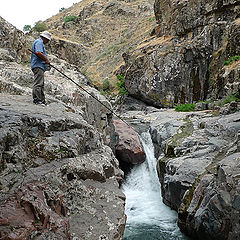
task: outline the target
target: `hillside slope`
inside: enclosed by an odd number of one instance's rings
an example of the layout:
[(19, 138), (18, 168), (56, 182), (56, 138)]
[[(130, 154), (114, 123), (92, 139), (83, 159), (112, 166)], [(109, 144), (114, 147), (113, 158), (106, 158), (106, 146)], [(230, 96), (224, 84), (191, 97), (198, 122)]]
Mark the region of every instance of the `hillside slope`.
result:
[[(97, 85), (106, 78), (112, 81), (116, 79), (114, 72), (123, 62), (122, 54), (136, 48), (137, 45), (146, 38), (149, 37), (156, 24), (153, 10), (154, 0), (111, 1), (107, 0), (95, 1), (97, 0), (84, 0), (78, 3), (47, 20), (45, 22), (49, 29), (53, 33), (55, 40), (51, 45), (51, 49), (54, 54), (78, 66), (84, 74), (85, 74)], [(65, 23), (64, 20), (66, 16), (77, 16), (76, 20)]]

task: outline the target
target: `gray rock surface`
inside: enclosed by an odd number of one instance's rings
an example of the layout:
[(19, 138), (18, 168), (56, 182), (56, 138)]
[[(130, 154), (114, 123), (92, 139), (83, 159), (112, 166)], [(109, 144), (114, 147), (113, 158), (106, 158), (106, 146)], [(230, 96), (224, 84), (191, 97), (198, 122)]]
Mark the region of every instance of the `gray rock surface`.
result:
[(0, 59), (4, 57), (4, 58), (8, 58), (6, 60), (16, 61), (20, 62), (21, 60), (25, 60), (26, 54), (26, 46), (28, 41), (27, 40), (22, 31), (19, 30), (14, 27), (0, 16), (0, 37), (1, 41), (0, 44), (0, 48), (4, 48), (5, 50), (6, 51), (1, 50), (0, 53)]
[(50, 54), (50, 62), (81, 86), (80, 88), (65, 78), (54, 69), (45, 73), (45, 90), (47, 102), (46, 106), (32, 104), (32, 96), (31, 96), (33, 77), (29, 64), (29, 56), (25, 53), (26, 46), (30, 40), (20, 32), (0, 18), (0, 34), (1, 38), (0, 53), (0, 238), (9, 239), (79, 239), (83, 240), (96, 239), (122, 239), (126, 220), (124, 211), (125, 197), (119, 188), (123, 178), (123, 172), (119, 169), (119, 164), (112, 151), (105, 143), (110, 143), (110, 124), (112, 117), (111, 112), (90, 96), (88, 92), (111, 109), (111, 104), (96, 90), (87, 85), (88, 81), (78, 70), (75, 66)]
[[(63, 60), (59, 59), (51, 55), (49, 57), (51, 60), (52, 64), (78, 84), (81, 88), (80, 88), (62, 75), (54, 69), (45, 73), (45, 92), (47, 96), (46, 99), (48, 103), (58, 102), (62, 102), (68, 105), (73, 105), (77, 107), (78, 111), (82, 112), (83, 118), (99, 130), (97, 131), (102, 132), (105, 143), (108, 144), (110, 140), (110, 127), (109, 122), (111, 122), (112, 116), (111, 112), (105, 107), (88, 94), (88, 92), (109, 108), (111, 109), (111, 104), (95, 89), (87, 85), (87, 79), (79, 72), (75, 69), (74, 65), (72, 65)], [(16, 94), (20, 95), (24, 94), (31, 95), (33, 80), (33, 74), (29, 66), (22, 65), (4, 60), (0, 60), (0, 92), (7, 92), (11, 94)], [(75, 111), (70, 107), (68, 111)], [(82, 87), (85, 91), (81, 90)]]
[(240, 120), (240, 111), (234, 113), (221, 115), (216, 115), (216, 111), (200, 111), (187, 113), (170, 110), (156, 109), (147, 107), (145, 111), (135, 111), (127, 112), (122, 116), (130, 121), (143, 122), (150, 125), (150, 131), (155, 148), (155, 155), (158, 159), (157, 167), (161, 188), (162, 197), (165, 204), (178, 211), (178, 224), (181, 230), (194, 239), (229, 239), (239, 239), (239, 201), (239, 156), (240, 150), (239, 146)]
[[(1, 183), (0, 196), (1, 208), (7, 209), (6, 200), (17, 198), (16, 193), (19, 188), (28, 188), (28, 184), (37, 187), (36, 182), (47, 184), (49, 189), (43, 191), (52, 193), (53, 200), (59, 195), (65, 210), (63, 215), (56, 210), (48, 214), (46, 212), (44, 219), (39, 219), (39, 224), (44, 229), (44, 233), (30, 225), (27, 237), (36, 231), (43, 236), (52, 236), (52, 239), (67, 239), (65, 235), (61, 238), (51, 230), (52, 222), (47, 218), (57, 213), (60, 221), (66, 221), (66, 234), (79, 239), (96, 239), (100, 238), (121, 239), (125, 224), (124, 203), (125, 197), (119, 189), (119, 184), (122, 180), (123, 174), (119, 168), (118, 163), (110, 148), (104, 145), (100, 134), (84, 120), (80, 112), (69, 111), (69, 107), (64, 104), (55, 102), (51, 103), (46, 106), (34, 105), (31, 101), (31, 96), (11, 95), (1, 93), (0, 98), (0, 129)], [(9, 222), (9, 228), (14, 225), (10, 217), (6, 219), (6, 216), (0, 215), (1, 219)], [(39, 214), (43, 211), (47, 211), (48, 206), (44, 204), (42, 208), (31, 214)], [(0, 234), (10, 234), (3, 225), (0, 225)], [(16, 214), (17, 210), (9, 209), (9, 213)], [(58, 224), (57, 228), (60, 232), (62, 227)]]
[[(240, 130), (240, 126), (239, 122), (240, 116), (240, 112), (228, 115), (217, 117), (210, 117), (209, 114), (202, 115), (192, 114), (186, 119), (187, 123), (178, 128), (177, 132), (168, 139), (165, 146), (163, 155), (159, 157), (158, 168), (159, 178), (161, 183), (163, 202), (179, 212), (179, 226), (184, 232), (197, 239), (233, 239), (239, 235), (235, 231), (238, 227), (234, 217), (230, 212), (235, 212), (229, 192), (222, 192), (222, 189), (215, 184), (216, 179), (215, 174), (220, 175), (219, 170), (224, 162), (228, 161), (229, 168), (237, 170), (236, 165), (238, 165), (238, 157), (234, 157), (239, 153), (237, 135)], [(227, 203), (221, 202), (225, 206), (221, 209), (217, 202), (213, 198), (214, 194), (221, 201), (225, 201), (225, 197), (231, 201)], [(213, 190), (205, 189), (206, 184), (214, 185)], [(224, 187), (229, 183), (223, 180)], [(237, 187), (233, 191), (238, 192)], [(234, 196), (236, 193), (230, 192)], [(200, 195), (199, 191), (202, 191)]]

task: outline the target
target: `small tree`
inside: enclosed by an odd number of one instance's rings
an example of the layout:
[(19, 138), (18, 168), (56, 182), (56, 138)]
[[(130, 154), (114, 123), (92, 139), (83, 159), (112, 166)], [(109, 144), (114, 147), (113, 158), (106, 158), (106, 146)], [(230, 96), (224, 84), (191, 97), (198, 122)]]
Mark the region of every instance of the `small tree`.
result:
[(65, 8), (63, 7), (58, 11), (61, 12), (65, 10)]
[(31, 25), (25, 25), (23, 28), (23, 32), (30, 32), (32, 29)]
[(42, 32), (46, 30), (47, 30), (47, 26), (45, 25), (46, 24), (41, 21), (37, 21), (39, 22), (35, 23), (35, 27), (34, 25), (33, 30), (38, 32)]

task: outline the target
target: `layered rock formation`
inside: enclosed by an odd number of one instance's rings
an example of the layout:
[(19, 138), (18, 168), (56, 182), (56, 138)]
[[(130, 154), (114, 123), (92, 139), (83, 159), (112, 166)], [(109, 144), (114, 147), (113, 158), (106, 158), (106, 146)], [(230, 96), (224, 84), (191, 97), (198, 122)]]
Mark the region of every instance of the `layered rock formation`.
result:
[(158, 110), (147, 107), (145, 111), (129, 111), (122, 116), (136, 122), (140, 121), (150, 124), (150, 131), (155, 148), (155, 155), (158, 159), (157, 168), (161, 185), (161, 190), (164, 203), (177, 211), (179, 219), (178, 224), (181, 230), (193, 239), (207, 239), (211, 240), (224, 239), (238, 239), (240, 235), (239, 228), (239, 218), (240, 214), (239, 203), (239, 175), (240, 171), (239, 167), (240, 153), (239, 143), (240, 123), (240, 105), (238, 102), (238, 111), (232, 114), (216, 116), (216, 111), (209, 111), (186, 113), (176, 112), (172, 110)]
[[(111, 112), (53, 69), (46, 74), (45, 90), (47, 95), (48, 107), (36, 106), (32, 104), (31, 94), (32, 74), (29, 68), (16, 62), (29, 60), (25, 53), (29, 40), (20, 32), (0, 18), (0, 35), (4, 41), (0, 42), (0, 155), (1, 163), (0, 174), (1, 178), (0, 193), (0, 238), (7, 237), (13, 239), (36, 238), (67, 239), (72, 237), (78, 239), (121, 239), (125, 225), (124, 204), (124, 197), (119, 190), (123, 175), (111, 150), (107, 145), (110, 141), (110, 123), (112, 119)], [(215, 99), (239, 91), (239, 60), (224, 67), (224, 61), (235, 55), (239, 55), (239, 0), (216, 1), (192, 0), (188, 1), (156, 0), (154, 7), (158, 25), (151, 34), (156, 34), (141, 42), (150, 33), (154, 23), (151, 13), (151, 1), (106, 1), (85, 1), (83, 6), (72, 11), (79, 17), (75, 22), (63, 23), (65, 16), (69, 15), (74, 8), (59, 14), (61, 22), (49, 20), (48, 26), (54, 28), (53, 33), (60, 34), (49, 47), (53, 53), (58, 52), (58, 56), (50, 55), (51, 62), (111, 109), (111, 104), (94, 89), (87, 85), (88, 81), (78, 70), (80, 65), (90, 66), (88, 70), (91, 76), (101, 79), (112, 75), (113, 70), (120, 62), (120, 53), (126, 52), (123, 56), (125, 63), (118, 72), (125, 76), (127, 89), (132, 96), (158, 107), (170, 107), (177, 103), (195, 102), (211, 97)], [(128, 113), (132, 122), (150, 125), (150, 129), (155, 148), (155, 154), (158, 159), (158, 172), (162, 186), (163, 202), (179, 212), (179, 225), (182, 231), (196, 239), (239, 239), (239, 198), (239, 134), (240, 128), (239, 103), (235, 102), (221, 109), (220, 113), (229, 114), (217, 116), (220, 112), (179, 113), (169, 110), (158, 110), (144, 105), (131, 107), (139, 110)], [(111, 33), (109, 39), (105, 39), (106, 32), (103, 27), (106, 20)], [(128, 47), (134, 38), (133, 48), (142, 42), (132, 53)], [(140, 15), (144, 17), (135, 24), (128, 20), (136, 20)], [(120, 29), (115, 17), (119, 17), (120, 25), (125, 29)], [(110, 20), (114, 22), (114, 27), (110, 28)], [(104, 21), (97, 21), (100, 15)], [(114, 54), (114, 63), (110, 61)]]
[(125, 63), (118, 72), (123, 74), (126, 80), (125, 85), (130, 95), (152, 105), (159, 107), (171, 107), (175, 104), (196, 102), (211, 97), (215, 99), (231, 93), (235, 93), (239, 88), (239, 62), (227, 67), (224, 66), (224, 61), (228, 60), (231, 56), (239, 55), (239, 49), (238, 44), (240, 36), (239, 27), (239, 18), (240, 4), (238, 0), (220, 1), (192, 0), (190, 1), (156, 0), (154, 6), (155, 14), (158, 25), (155, 29), (155, 36), (146, 40), (134, 51), (123, 55)]
[[(1, 179), (0, 184), (0, 239), (9, 239), (122, 239), (125, 223), (124, 205), (125, 197), (119, 189), (124, 174), (119, 167), (118, 162), (111, 150), (105, 143), (110, 143), (110, 124), (112, 116), (109, 110), (100, 104), (95, 102), (91, 96), (63, 77), (54, 69), (45, 74), (45, 87), (47, 106), (36, 105), (32, 103), (31, 89), (33, 77), (30, 67), (16, 62), (22, 58), (21, 52), (28, 47), (23, 44), (19, 53), (12, 42), (8, 40), (0, 50), (1, 54), (0, 65), (0, 156), (1, 163), (0, 172)], [(50, 56), (51, 62), (85, 89), (110, 108), (111, 104), (94, 89), (85, 84), (89, 81), (74, 66), (54, 56)], [(23, 39), (19, 37), (19, 41), (28, 42), (21, 33), (1, 19), (0, 35), (10, 39), (12, 32), (20, 34)], [(9, 59), (9, 48), (15, 53), (13, 58)]]
[[(0, 136), (1, 156), (1, 208), (5, 210), (0, 213), (2, 224), (0, 228), (1, 236), (6, 237), (13, 233), (21, 239), (32, 236), (51, 237), (57, 239), (71, 239), (65, 236), (75, 236), (81, 239), (89, 239), (90, 235), (94, 239), (107, 236), (111, 239), (120, 239), (123, 233), (125, 221), (124, 212), (124, 195), (120, 192), (118, 181), (121, 181), (122, 173), (118, 166), (118, 162), (109, 147), (103, 145), (99, 133), (83, 119), (80, 113), (60, 103), (52, 103), (45, 107), (33, 105), (31, 101), (31, 96), (21, 96), (1, 94), (1, 132)], [(20, 206), (25, 208), (25, 214), (21, 213), (26, 221), (16, 223), (13, 216), (18, 214)], [(38, 202), (48, 203), (39, 206)], [(111, 211), (115, 207), (117, 211)]]
[(0, 50), (1, 48), (0, 55), (1, 59), (4, 59), (8, 61), (16, 61), (20, 62), (20, 61), (25, 59), (26, 55), (26, 50), (27, 40), (24, 36), (23, 32), (22, 32), (10, 24), (6, 21), (0, 16), (0, 30), (1, 28), (0, 35), (0, 40), (1, 38), (0, 45)]

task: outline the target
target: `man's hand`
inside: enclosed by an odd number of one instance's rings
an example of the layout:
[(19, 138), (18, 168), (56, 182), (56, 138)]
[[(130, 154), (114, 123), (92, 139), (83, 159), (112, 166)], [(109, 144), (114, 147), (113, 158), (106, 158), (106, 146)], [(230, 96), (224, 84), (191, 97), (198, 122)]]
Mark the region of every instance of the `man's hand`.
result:
[(41, 52), (36, 52), (35, 54), (39, 57), (47, 63), (45, 64), (50, 64), (50, 62), (48, 58)]

